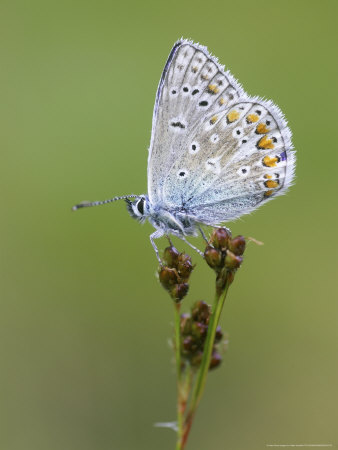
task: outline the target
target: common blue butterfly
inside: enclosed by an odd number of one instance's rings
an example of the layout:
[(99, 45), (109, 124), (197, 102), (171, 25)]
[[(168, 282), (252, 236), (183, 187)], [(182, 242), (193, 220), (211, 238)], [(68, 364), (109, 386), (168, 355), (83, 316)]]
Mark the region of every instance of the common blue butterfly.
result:
[(157, 91), (153, 115), (151, 139), (148, 157), (148, 194), (117, 197), (105, 201), (87, 202), (74, 206), (74, 210), (84, 207), (100, 205), (124, 199), (131, 216), (143, 223), (147, 218), (156, 230), (149, 237), (159, 260), (159, 255), (154, 239), (172, 234), (178, 236), (195, 249), (184, 236), (196, 236), (202, 225), (218, 226), (252, 211), (271, 199), (285, 192), (294, 178), (295, 154), (291, 141), (291, 133), (281, 111), (272, 101), (249, 96), (231, 74), (204, 47), (182, 38), (173, 47), (163, 71)]

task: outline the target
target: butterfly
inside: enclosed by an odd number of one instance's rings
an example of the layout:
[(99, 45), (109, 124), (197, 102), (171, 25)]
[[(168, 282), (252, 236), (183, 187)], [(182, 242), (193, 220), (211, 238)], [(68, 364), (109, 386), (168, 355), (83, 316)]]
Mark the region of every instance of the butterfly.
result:
[(148, 193), (141, 195), (129, 195), (96, 202), (84, 202), (74, 206), (73, 210), (85, 207), (101, 205), (124, 199), (131, 216), (143, 223), (147, 218), (156, 230), (149, 236), (157, 257), (161, 261), (154, 239), (164, 236), (175, 235), (197, 250), (185, 237), (204, 233), (200, 225), (217, 226), (251, 212), (271, 199), (285, 192), (294, 179), (295, 155), (291, 140), (291, 132), (281, 111), (272, 101), (249, 96), (235, 79), (205, 47), (184, 38), (174, 44), (164, 68), (157, 91), (153, 115), (151, 138), (148, 156)]

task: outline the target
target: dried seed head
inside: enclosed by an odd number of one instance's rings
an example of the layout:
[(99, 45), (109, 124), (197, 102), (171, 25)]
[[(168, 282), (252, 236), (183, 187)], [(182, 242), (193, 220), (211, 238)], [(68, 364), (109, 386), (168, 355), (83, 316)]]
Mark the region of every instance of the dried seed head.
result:
[(186, 313), (184, 314), (182, 314), (180, 320), (180, 326), (182, 336), (187, 335), (191, 332), (191, 323), (192, 323), (191, 319), (190, 314)]
[(167, 267), (162, 267), (159, 272), (159, 279), (162, 285), (166, 290), (170, 290), (172, 287), (178, 283), (178, 274), (176, 270), (176, 269), (171, 268)]
[(212, 355), (212, 357), (210, 363), (209, 369), (211, 370), (217, 367), (221, 364), (222, 358), (220, 354), (215, 351), (214, 351)]
[(228, 250), (226, 254), (225, 261), (225, 267), (230, 271), (239, 268), (243, 260), (244, 259), (240, 256), (235, 255), (235, 254)]
[(180, 275), (183, 279), (188, 279), (193, 269), (193, 266), (191, 261), (191, 257), (186, 254), (182, 253), (178, 255), (177, 265), (177, 269)]
[[(190, 364), (196, 370), (201, 364), (207, 333), (208, 333), (209, 320), (211, 313), (211, 308), (205, 301), (198, 301), (191, 307), (191, 314), (182, 314), (180, 319), (181, 341), (182, 371), (187, 364)], [(216, 331), (212, 353), (213, 353), (210, 369), (218, 366), (220, 362), (221, 358), (218, 352), (223, 338), (223, 333), (219, 325), (216, 330)]]
[(171, 246), (169, 247), (167, 247), (164, 251), (163, 258), (165, 263), (170, 267), (176, 267), (177, 265), (179, 255), (180, 255), (178, 251), (175, 247)]
[(195, 321), (201, 322), (205, 324), (207, 324), (209, 320), (210, 314), (210, 309), (209, 305), (205, 302), (201, 300), (200, 300), (193, 305), (191, 312), (192, 319)]
[(228, 231), (224, 228), (217, 228), (213, 233), (210, 241), (213, 246), (218, 249), (225, 249), (227, 248), (229, 239), (231, 239), (231, 236)]
[(187, 295), (189, 288), (189, 287), (188, 283), (179, 283), (181, 284), (177, 284), (170, 290), (170, 294), (173, 299), (176, 303), (178, 303)]
[(199, 367), (201, 363), (203, 355), (203, 353), (201, 350), (194, 355), (193, 356), (190, 360), (191, 365), (194, 367)]
[(192, 336), (187, 336), (187, 337), (183, 339), (182, 345), (184, 350), (187, 352), (189, 352), (191, 350), (194, 343)]
[(223, 337), (223, 333), (220, 326), (217, 326), (215, 337), (215, 343), (217, 343), (221, 341)]
[(193, 269), (193, 267), (190, 256), (186, 254), (179, 253), (175, 247), (171, 246), (165, 249), (163, 258), (166, 265), (159, 267), (159, 279), (163, 287), (167, 290), (174, 301), (178, 303), (187, 295), (189, 287), (188, 280)]
[(228, 247), (231, 252), (238, 256), (240, 256), (244, 253), (246, 245), (246, 241), (244, 237), (242, 236), (238, 236), (234, 238), (230, 240), (229, 239)]
[(200, 322), (194, 322), (192, 323), (191, 332), (192, 336), (197, 340), (204, 340), (206, 336), (207, 332), (208, 326)]
[(222, 266), (222, 262), (223, 256), (221, 251), (217, 249), (210, 246), (207, 246), (204, 255), (205, 259), (207, 263), (211, 268), (216, 269), (220, 268)]

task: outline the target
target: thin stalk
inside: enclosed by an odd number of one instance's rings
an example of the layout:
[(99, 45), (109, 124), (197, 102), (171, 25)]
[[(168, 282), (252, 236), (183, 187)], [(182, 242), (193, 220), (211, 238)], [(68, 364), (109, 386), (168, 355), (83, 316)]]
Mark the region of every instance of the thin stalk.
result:
[(183, 450), (187, 440), (196, 410), (202, 397), (205, 387), (207, 376), (209, 370), (216, 331), (222, 310), (229, 287), (231, 283), (228, 276), (223, 290), (220, 294), (216, 293), (213, 310), (210, 318), (201, 365), (198, 372), (192, 397), (189, 412), (186, 419), (183, 433), (181, 446), (177, 449)]
[(183, 420), (184, 410), (182, 407), (182, 396), (181, 373), (182, 375), (181, 366), (181, 355), (180, 332), (180, 303), (174, 304), (175, 314), (175, 348), (177, 380), (177, 441), (176, 450), (180, 450), (181, 448), (180, 444), (182, 439), (183, 429)]

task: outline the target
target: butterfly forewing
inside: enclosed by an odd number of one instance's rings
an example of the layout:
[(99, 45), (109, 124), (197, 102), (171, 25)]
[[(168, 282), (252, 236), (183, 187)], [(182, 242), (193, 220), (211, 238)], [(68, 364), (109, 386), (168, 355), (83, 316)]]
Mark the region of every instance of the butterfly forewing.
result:
[(148, 170), (148, 193), (150, 200), (154, 203), (163, 201), (166, 195), (163, 189), (165, 179), (174, 162), (186, 152), (189, 136), (200, 127), (206, 115), (216, 113), (235, 100), (243, 93), (242, 89), (229, 73), (225, 72), (223, 67), (218, 64), (217, 60), (208, 53), (206, 48), (185, 40), (181, 40), (173, 47), (161, 79), (157, 94), (154, 112), (151, 144), (149, 149)]

